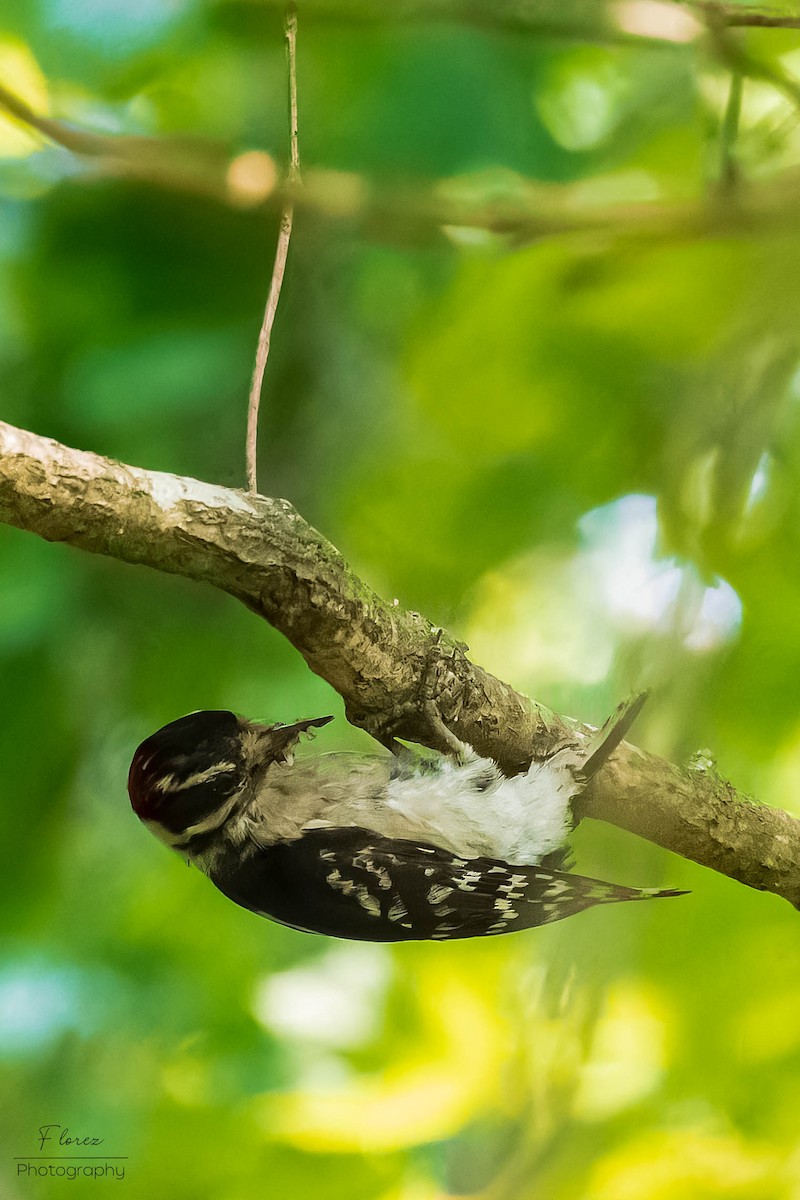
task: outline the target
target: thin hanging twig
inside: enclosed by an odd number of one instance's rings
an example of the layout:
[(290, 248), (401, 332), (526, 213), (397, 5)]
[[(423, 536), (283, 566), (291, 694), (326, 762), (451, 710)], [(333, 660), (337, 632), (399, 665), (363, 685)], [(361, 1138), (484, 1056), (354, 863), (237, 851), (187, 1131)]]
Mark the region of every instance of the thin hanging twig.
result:
[(287, 4), (284, 21), (288, 70), (290, 154), (289, 173), (289, 196), (282, 209), (279, 234), (269, 291), (257, 347), (255, 364), (249, 396), (246, 447), (248, 490), (257, 494), (257, 437), (259, 410), (264, 376), (270, 348), (271, 335), (281, 291), (292, 230), (294, 210), (293, 191), (300, 179), (298, 136), (297, 83), (296, 62), (297, 14), (295, 2)]

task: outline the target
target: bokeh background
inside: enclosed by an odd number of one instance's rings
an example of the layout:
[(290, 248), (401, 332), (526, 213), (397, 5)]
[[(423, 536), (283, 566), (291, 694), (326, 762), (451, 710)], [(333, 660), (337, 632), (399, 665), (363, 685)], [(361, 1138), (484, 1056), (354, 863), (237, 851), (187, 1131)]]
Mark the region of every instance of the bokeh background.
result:
[[(800, 813), (800, 207), (800, 34), (790, 30), (708, 31), (688, 7), (665, 3), (401, 4), (391, 19), (374, 3), (300, 3), (300, 154), (316, 199), (299, 210), (267, 378), (261, 437), (261, 489), (287, 497), (345, 553), (374, 588), (453, 630), (481, 664), (560, 711), (598, 723), (635, 687), (654, 690), (635, 737), (648, 748), (716, 770), (761, 800)], [(237, 909), (143, 832), (129, 810), (124, 781), (133, 747), (157, 726), (191, 709), (224, 706), (267, 721), (337, 713), (313, 749), (372, 748), (342, 717), (342, 703), (273, 630), (214, 590), (0, 529), (0, 902), (1, 1197), (124, 1194), (216, 1200), (313, 1196), (328, 1200), (707, 1200), (790, 1200), (800, 1195), (800, 924), (786, 902), (750, 891), (612, 828), (589, 822), (575, 836), (578, 869), (624, 883), (691, 888), (685, 900), (595, 910), (553, 927), (494, 941), (388, 947), (331, 942), (275, 926)], [(273, 172), (286, 158), (285, 74), (280, 7), (250, 0), (4, 0), (0, 9), (0, 82), (37, 111), (99, 134), (135, 136), (119, 161), (85, 158), (0, 117), (0, 416), (37, 432), (140, 465), (242, 486), (246, 395), (277, 230)], [(104, 1151), (128, 1156), (125, 1183), (17, 1179), (12, 1157), (35, 1153), (35, 1130), (46, 1121), (105, 1138)]]

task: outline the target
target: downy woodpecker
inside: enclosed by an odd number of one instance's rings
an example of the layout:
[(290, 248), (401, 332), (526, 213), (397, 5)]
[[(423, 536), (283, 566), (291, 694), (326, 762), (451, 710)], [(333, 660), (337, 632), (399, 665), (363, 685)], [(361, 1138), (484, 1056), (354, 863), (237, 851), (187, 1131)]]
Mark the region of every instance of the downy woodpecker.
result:
[(550, 867), (562, 863), (572, 822), (571, 804), (617, 747), (642, 705), (642, 695), (623, 705), (596, 735), (577, 739), (516, 777), (505, 777), (494, 763), (462, 744), (458, 757), (415, 758), (410, 751), (397, 757), (330, 754), (294, 760), (293, 751), (301, 736), (333, 719), (326, 716), (285, 725), (257, 724), (224, 710), (196, 712), (167, 724), (137, 747), (127, 784), (134, 812), (157, 837), (206, 874), (219, 890), (240, 906), (294, 928), (335, 937), (372, 941), (440, 940), (506, 933), (552, 922), (597, 904), (685, 894), (674, 890), (641, 890), (582, 877)]

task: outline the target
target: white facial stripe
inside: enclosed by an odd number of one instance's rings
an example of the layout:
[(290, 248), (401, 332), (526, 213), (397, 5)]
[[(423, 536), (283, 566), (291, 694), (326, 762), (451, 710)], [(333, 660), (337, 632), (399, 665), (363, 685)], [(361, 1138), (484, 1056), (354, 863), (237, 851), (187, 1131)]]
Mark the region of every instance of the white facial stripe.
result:
[(143, 824), (161, 841), (171, 848), (176, 848), (178, 841), (182, 838), (183, 834), (173, 834), (157, 821), (145, 819), (143, 819)]
[(238, 771), (236, 764), (229, 762), (220, 762), (201, 772), (196, 772), (177, 784), (174, 775), (167, 775), (155, 783), (154, 790), (163, 793), (174, 793), (194, 787), (210, 781), (221, 774)]
[(183, 848), (187, 847), (191, 839), (197, 835), (208, 833), (221, 827), (231, 814), (236, 806), (239, 798), (239, 793), (237, 792), (227, 800), (225, 804), (214, 810), (203, 820), (175, 834), (165, 830), (163, 838), (170, 846)]

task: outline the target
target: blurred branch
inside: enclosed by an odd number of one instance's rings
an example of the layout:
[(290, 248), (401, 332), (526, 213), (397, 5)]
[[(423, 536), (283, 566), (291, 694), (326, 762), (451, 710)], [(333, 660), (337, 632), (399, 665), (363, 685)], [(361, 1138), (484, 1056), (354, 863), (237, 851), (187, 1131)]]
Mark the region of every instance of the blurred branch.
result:
[(730, 116), (732, 107), (736, 110), (736, 124), (738, 128), (738, 112), (741, 102), (742, 78), (759, 80), (770, 85), (780, 92), (796, 107), (800, 108), (800, 82), (777, 62), (764, 61), (750, 53), (740, 37), (731, 32), (731, 23), (722, 23), (716, 18), (709, 20), (709, 32), (715, 53), (720, 63), (732, 72), (733, 84), (730, 94), (726, 124)]
[[(192, 479), (143, 470), (75, 449), (0, 422), (0, 520), (54, 541), (205, 582), (233, 595), (283, 633), (316, 672), (343, 696), (349, 720), (384, 741), (394, 735), (445, 750), (424, 715), (421, 697), (432, 694), (449, 729), (512, 774), (525, 768), (532, 758), (544, 758), (585, 729), (523, 696), (467, 659), (466, 648), (418, 614), (381, 600), (352, 570), (337, 550), (299, 516), (288, 502), (227, 489)], [(605, 820), (752, 887), (776, 893), (800, 908), (800, 822), (783, 811), (754, 804), (710, 771), (679, 767), (625, 743), (599, 774), (578, 815)]]
[(717, 24), (732, 28), (740, 27), (783, 28), (800, 29), (800, 9), (793, 13), (776, 9), (768, 5), (742, 5), (735, 3), (725, 3), (718, 0), (674, 0), (679, 4), (704, 14)]
[[(105, 173), (212, 198), (222, 203), (269, 212), (300, 208), (325, 220), (356, 223), (381, 241), (423, 244), (442, 237), (445, 229), (478, 229), (519, 244), (557, 235), (598, 235), (619, 240), (680, 241), (719, 236), (797, 231), (800, 207), (800, 171), (786, 171), (779, 179), (736, 189), (735, 194), (719, 193), (697, 201), (654, 202), (606, 205), (587, 204), (579, 199), (581, 187), (534, 183), (512, 173), (478, 175), (409, 184), (372, 182), (357, 174), (307, 167), (301, 184), (291, 168), (282, 182), (275, 167), (254, 189), (242, 192), (235, 167), (250, 155), (234, 156), (224, 147), (198, 139), (95, 134), (77, 130), (62, 122), (38, 116), (0, 83), (0, 108), (70, 151), (92, 160)], [(800, 84), (775, 69), (756, 62), (724, 41), (726, 65), (742, 74), (769, 80), (800, 104)], [(269, 156), (259, 151), (255, 156), (272, 166)]]
[(27, 103), (0, 82), (0, 107), (10, 116), (21, 123), (36, 130), (45, 137), (80, 155), (91, 156), (110, 153), (109, 147), (122, 139), (75, 129), (63, 122), (40, 116), (34, 112)]
[[(501, 5), (487, 0), (397, 0), (390, 6), (382, 0), (303, 0), (304, 15), (322, 20), (381, 21), (448, 21), (518, 33), (530, 33), (569, 38), (594, 38), (619, 36), (624, 30), (624, 23), (619, 20), (620, 3), (602, 3), (598, 0), (570, 0), (569, 5), (560, 0), (505, 0)], [(800, 8), (794, 12), (778, 9), (766, 4), (745, 5), (721, 0), (661, 0), (665, 8), (671, 5), (690, 9), (731, 27), (800, 28)], [(267, 4), (275, 5), (281, 0), (266, 0)]]
[[(390, 5), (383, 0), (302, 0), (303, 23), (352, 23), (387, 24), (433, 22), (449, 22), (501, 33), (530, 34), (567, 39), (648, 44), (651, 38), (629, 36), (615, 17), (615, 4), (603, 4), (600, 0), (572, 0), (566, 5), (563, 0), (504, 0), (501, 4), (488, 0), (394, 0)], [(251, 0), (255, 3), (276, 7), (282, 0)], [(656, 45), (668, 44), (659, 38), (652, 38)]]
[(163, 187), (212, 196), (228, 203), (231, 199), (227, 178), (231, 157), (228, 148), (204, 139), (185, 137), (159, 137), (96, 133), (76, 128), (66, 122), (38, 115), (19, 97), (0, 82), (0, 110), (20, 123), (34, 130), (50, 141), (81, 157), (91, 161), (106, 174), (138, 179)]
[[(581, 186), (537, 184), (512, 173), (478, 175), (410, 184), (371, 182), (359, 175), (318, 168), (306, 168), (301, 185), (298, 173), (292, 168), (282, 182), (276, 168), (264, 174), (264, 183), (242, 193), (236, 167), (246, 156), (232, 156), (223, 146), (190, 138), (153, 138), (80, 132), (62, 122), (38, 116), (0, 83), (0, 108), (75, 154), (87, 157), (107, 173), (209, 197), (219, 202), (269, 212), (301, 208), (328, 221), (355, 222), (380, 240), (424, 243), (440, 239), (446, 229), (481, 229), (519, 244), (565, 234), (594, 235), (621, 241), (689, 241), (716, 236), (771, 234), (796, 231), (800, 206), (800, 172), (785, 172), (780, 179), (688, 202), (592, 205), (581, 201)], [(800, 104), (800, 85), (727, 46), (730, 68), (748, 76), (767, 79)], [(269, 156), (258, 151), (257, 158), (272, 166)]]

